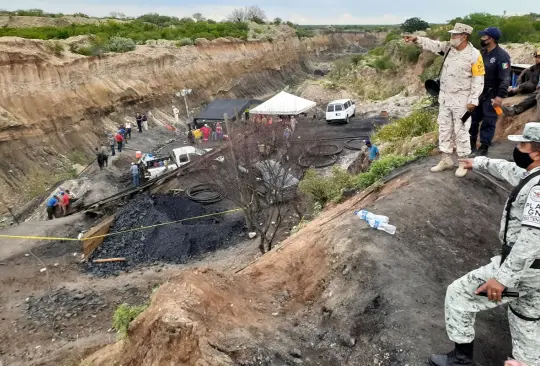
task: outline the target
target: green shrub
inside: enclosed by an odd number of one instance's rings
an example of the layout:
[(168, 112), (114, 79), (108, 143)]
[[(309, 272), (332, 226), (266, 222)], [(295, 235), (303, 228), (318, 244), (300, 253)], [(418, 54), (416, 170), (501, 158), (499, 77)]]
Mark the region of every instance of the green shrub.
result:
[(120, 337), (126, 337), (129, 326), (132, 321), (140, 314), (147, 309), (148, 305), (134, 306), (130, 306), (126, 304), (122, 304), (116, 309), (113, 315), (113, 328), (119, 333)]
[(372, 49), (368, 51), (368, 55), (379, 56), (383, 56), (385, 53), (385, 49), (383, 46), (379, 46), (377, 47)]
[(193, 40), (189, 38), (181, 38), (176, 44), (177, 47), (180, 47), (189, 45), (193, 45)]
[(376, 60), (369, 64), (369, 66), (373, 67), (379, 71), (388, 70), (395, 70), (396, 66), (390, 58), (389, 56), (381, 56), (383, 57), (378, 57)]
[(404, 165), (409, 162), (414, 158), (410, 157), (395, 155), (386, 155), (372, 163), (369, 170), (356, 176), (356, 186), (360, 189), (365, 189), (386, 176), (393, 170)]
[(373, 139), (382, 142), (395, 142), (403, 139), (422, 135), (437, 130), (436, 115), (435, 111), (417, 110), (412, 112), (409, 116), (399, 119), (392, 123), (379, 127), (373, 136)]
[(422, 51), (419, 47), (415, 45), (407, 44), (401, 45), (400, 43), (400, 51), (401, 53), (407, 61), (411, 63), (414, 63), (418, 62), (419, 57)]
[(419, 147), (415, 150), (414, 155), (417, 157), (426, 157), (431, 156), (432, 151), (436, 148), (437, 148), (437, 145), (433, 144), (427, 144), (429, 145)]
[(107, 52), (116, 52), (121, 53), (135, 50), (136, 46), (135, 42), (131, 38), (127, 38), (115, 36), (110, 38), (108, 42), (105, 43), (104, 48)]
[(48, 50), (52, 52), (57, 56), (60, 57), (65, 49), (63, 44), (61, 42), (57, 41), (47, 41), (45, 44)]
[(354, 188), (355, 186), (355, 181), (354, 177), (341, 168), (334, 166), (332, 170), (332, 174), (328, 177), (324, 177), (318, 174), (316, 170), (312, 169), (307, 171), (299, 186), (301, 192), (313, 198), (315, 202), (323, 205), (329, 202), (338, 202), (341, 198), (344, 190)]
[(362, 55), (354, 55), (351, 60), (353, 64), (357, 66), (357, 65), (361, 64), (360, 63), (364, 58), (364, 56)]
[(401, 39), (401, 35), (399, 33), (393, 32), (391, 32), (387, 34), (384, 41), (384, 44), (386, 44), (394, 40), (398, 40)]

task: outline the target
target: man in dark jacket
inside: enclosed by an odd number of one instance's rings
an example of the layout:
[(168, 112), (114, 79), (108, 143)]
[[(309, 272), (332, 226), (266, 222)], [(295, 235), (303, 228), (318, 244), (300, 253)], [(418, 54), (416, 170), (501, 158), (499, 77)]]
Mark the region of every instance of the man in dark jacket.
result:
[(479, 99), (479, 103), (472, 115), (472, 122), (469, 132), (472, 152), (476, 151), (477, 138), (480, 129), (480, 141), (481, 145), (477, 152), (477, 156), (486, 156), (494, 135), (498, 115), (493, 107), (501, 107), (502, 99), (507, 97), (511, 79), (511, 64), (510, 57), (507, 52), (497, 44), (501, 36), (501, 31), (495, 27), (490, 27), (478, 33), (481, 37), (482, 55), (485, 68), (484, 89)]
[(139, 133), (142, 133), (142, 125), (143, 117), (137, 111), (136, 116), (136, 121)]
[(515, 88), (510, 90), (509, 95), (511, 96), (519, 94), (529, 94), (534, 92), (539, 82), (540, 76), (540, 50), (533, 53), (535, 60), (535, 64), (532, 66), (524, 70), (520, 75), (518, 79), (518, 86)]

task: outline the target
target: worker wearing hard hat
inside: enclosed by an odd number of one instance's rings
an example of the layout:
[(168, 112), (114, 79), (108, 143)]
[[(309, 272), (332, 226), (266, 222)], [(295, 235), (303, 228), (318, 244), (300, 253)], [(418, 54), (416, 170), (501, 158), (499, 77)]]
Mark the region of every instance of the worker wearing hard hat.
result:
[[(480, 96), (484, 87), (484, 76), (485, 72), (483, 60), (480, 53), (469, 41), (473, 28), (465, 24), (456, 23), (453, 30), (449, 31), (452, 39), (448, 42), (435, 41), (427, 38), (408, 35), (403, 37), (406, 42), (413, 42), (419, 45), (425, 50), (441, 55), (445, 57), (440, 76), (439, 112), (438, 116), (439, 132), (439, 148), (443, 155), (438, 165), (432, 168), (431, 172), (440, 172), (453, 168), (454, 162), (451, 156), (455, 144), (458, 157), (463, 158), (471, 154), (469, 131), (471, 123), (470, 115), (478, 105)], [(461, 164), (454, 174), (462, 178), (468, 171)]]

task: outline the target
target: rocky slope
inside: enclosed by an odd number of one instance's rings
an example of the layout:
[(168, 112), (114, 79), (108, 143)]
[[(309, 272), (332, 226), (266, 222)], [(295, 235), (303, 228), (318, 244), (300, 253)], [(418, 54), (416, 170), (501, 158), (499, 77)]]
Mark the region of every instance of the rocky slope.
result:
[(133, 116), (136, 111), (151, 110), (156, 118), (149, 123), (170, 122), (172, 103), (181, 106), (183, 102), (173, 96), (181, 88), (194, 89), (189, 103), (197, 104), (215, 97), (252, 97), (268, 94), (303, 75), (305, 71), (303, 62), (306, 58), (337, 48), (343, 48), (353, 42), (365, 47), (378, 40), (365, 34), (347, 35), (334, 34), (299, 40), (295, 37), (278, 38), (270, 42), (244, 42), (226, 39), (199, 42), (196, 46), (177, 47), (172, 44), (138, 46), (135, 51), (122, 54), (109, 54), (99, 57), (85, 57), (65, 50), (56, 55), (49, 42), (11, 37), (0, 38), (0, 152), (3, 157), (0, 163), (0, 202), (13, 204), (22, 201), (36, 176), (62, 174), (69, 169), (70, 155), (73, 151), (88, 151), (102, 139), (107, 129), (113, 130), (115, 125), (123, 121), (125, 116)]
[[(444, 299), (446, 286), (459, 276), (488, 261), (500, 246), (497, 236), (498, 223), (507, 192), (473, 172), (464, 179), (455, 178), (452, 172), (435, 175), (427, 172), (435, 158), (405, 168), (403, 174), (383, 185), (358, 195), (326, 211), (287, 240), (278, 248), (236, 274), (218, 272), (210, 269), (187, 271), (163, 285), (154, 296), (150, 307), (131, 324), (128, 338), (123, 342), (96, 352), (83, 365), (336, 365), (422, 365), (429, 353), (445, 351), (451, 347), (444, 328)], [(476, 359), (479, 365), (500, 365), (509, 354), (510, 343), (505, 311), (501, 307), (477, 317)], [(395, 235), (373, 230), (351, 213), (359, 208), (386, 215), (398, 229)], [(492, 153), (495, 158), (509, 155), (511, 145), (499, 145)]]

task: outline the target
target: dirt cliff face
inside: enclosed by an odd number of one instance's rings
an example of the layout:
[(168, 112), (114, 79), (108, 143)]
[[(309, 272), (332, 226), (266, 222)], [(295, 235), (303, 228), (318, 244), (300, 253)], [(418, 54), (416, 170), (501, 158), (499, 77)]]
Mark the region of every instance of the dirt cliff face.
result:
[(54, 174), (67, 168), (71, 151), (89, 151), (99, 143), (107, 129), (112, 130), (126, 115), (133, 116), (136, 110), (155, 110), (161, 117), (160, 122), (170, 123), (172, 103), (181, 106), (183, 102), (172, 95), (183, 88), (194, 89), (189, 103), (199, 103), (215, 97), (249, 97), (265, 95), (275, 91), (304, 74), (303, 59), (334, 48), (340, 48), (354, 42), (362, 46), (376, 42), (376, 37), (333, 34), (304, 39), (292, 38), (278, 39), (271, 42), (243, 42), (224, 40), (186, 47), (143, 45), (132, 52), (92, 57), (86, 57), (64, 50), (60, 55), (55, 55), (48, 42), (10, 37), (0, 38), (0, 148), (3, 158), (0, 162), (0, 202), (6, 203), (20, 202), (37, 174)]

